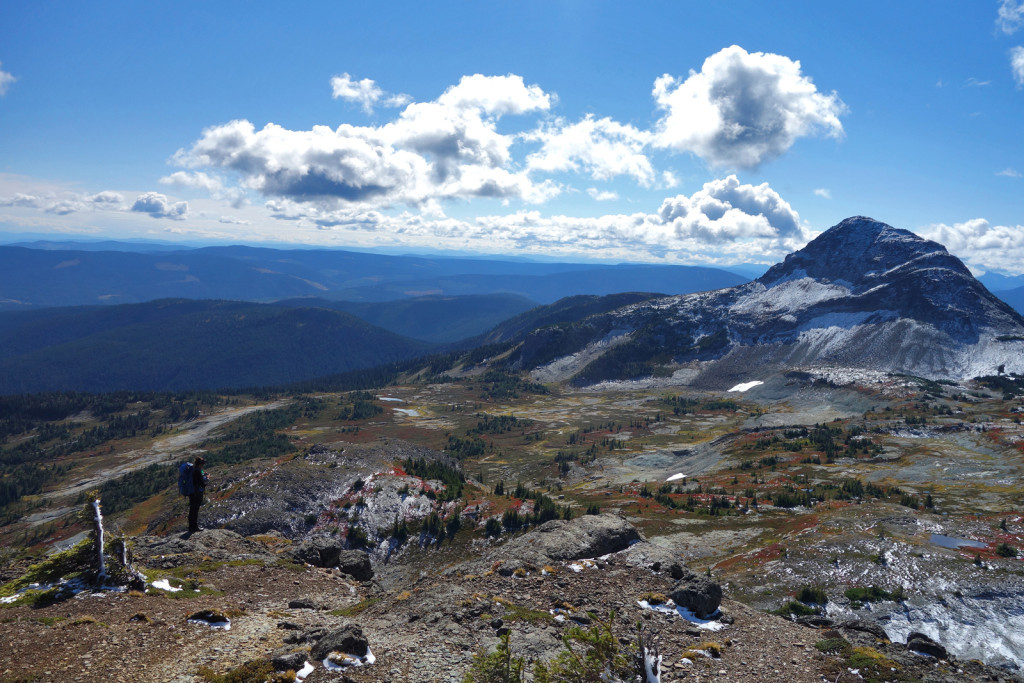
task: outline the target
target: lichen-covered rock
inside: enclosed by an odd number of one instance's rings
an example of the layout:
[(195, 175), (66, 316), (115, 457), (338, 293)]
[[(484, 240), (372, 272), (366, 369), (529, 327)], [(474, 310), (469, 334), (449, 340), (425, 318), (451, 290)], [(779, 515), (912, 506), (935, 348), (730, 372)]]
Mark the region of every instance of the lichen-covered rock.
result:
[(674, 585), (670, 595), (671, 599), (679, 606), (689, 609), (699, 618), (707, 618), (717, 610), (721, 602), (722, 596), (722, 587), (708, 578), (691, 572), (691, 575), (683, 578)]
[(361, 629), (358, 625), (351, 624), (325, 634), (311, 649), (311, 656), (317, 660), (322, 660), (332, 652), (339, 652), (360, 657), (365, 656), (369, 648), (369, 644)]

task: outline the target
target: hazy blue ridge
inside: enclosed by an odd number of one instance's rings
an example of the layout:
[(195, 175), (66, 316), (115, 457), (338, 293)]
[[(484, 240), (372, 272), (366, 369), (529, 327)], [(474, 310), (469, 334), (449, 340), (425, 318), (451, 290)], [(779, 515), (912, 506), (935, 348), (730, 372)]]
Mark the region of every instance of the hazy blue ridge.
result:
[(296, 308), (238, 302), (208, 301), (159, 301), (146, 304), (113, 307), (90, 311), (62, 311), (49, 318), (27, 320), (20, 329), (6, 324), (0, 343), (0, 394), (66, 390), (100, 392), (123, 389), (166, 390), (234, 388), (283, 384), (369, 367), (426, 354), (434, 347), (371, 325), (347, 313), (319, 308)]
[(657, 291), (669, 294), (686, 293), (737, 285), (748, 280), (725, 270), (704, 267), (623, 264), (603, 265), (385, 255), (333, 250), (290, 250), (243, 246), (213, 247), (172, 251), (106, 251), (0, 246), (0, 311), (43, 307), (135, 303), (165, 298), (244, 300), (264, 302), (301, 297), (370, 302), (431, 296), (514, 294), (543, 304), (576, 294), (606, 294), (624, 291)]

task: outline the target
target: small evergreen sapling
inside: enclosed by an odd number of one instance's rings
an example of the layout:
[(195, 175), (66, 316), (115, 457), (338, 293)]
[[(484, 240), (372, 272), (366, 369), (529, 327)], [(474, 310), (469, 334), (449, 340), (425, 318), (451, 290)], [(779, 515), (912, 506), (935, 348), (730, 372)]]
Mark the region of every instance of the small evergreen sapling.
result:
[(470, 669), (463, 678), (463, 683), (519, 683), (525, 680), (524, 659), (520, 657), (513, 657), (511, 653), (509, 634), (503, 634), (500, 639), (495, 651), (489, 654), (482, 650), (476, 654)]

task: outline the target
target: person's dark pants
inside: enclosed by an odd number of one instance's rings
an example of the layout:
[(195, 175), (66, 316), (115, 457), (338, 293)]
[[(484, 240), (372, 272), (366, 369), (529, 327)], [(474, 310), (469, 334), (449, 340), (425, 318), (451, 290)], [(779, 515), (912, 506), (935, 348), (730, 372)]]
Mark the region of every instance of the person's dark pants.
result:
[(198, 516), (200, 507), (203, 502), (203, 494), (201, 493), (189, 494), (189, 514), (188, 516), (189, 532), (199, 532)]

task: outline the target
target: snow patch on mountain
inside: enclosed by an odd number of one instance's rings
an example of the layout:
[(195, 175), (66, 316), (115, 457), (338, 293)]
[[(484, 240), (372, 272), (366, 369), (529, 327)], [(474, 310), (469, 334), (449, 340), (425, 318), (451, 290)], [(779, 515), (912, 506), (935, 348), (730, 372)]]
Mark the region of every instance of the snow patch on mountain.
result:
[(750, 286), (750, 291), (740, 298), (729, 307), (730, 312), (737, 314), (757, 314), (788, 313), (804, 309), (815, 304), (848, 296), (851, 292), (849, 288), (839, 284), (822, 282), (808, 277), (796, 279), (784, 280), (768, 288), (764, 284), (757, 282)]
[(531, 378), (538, 382), (551, 382), (567, 380), (585, 367), (592, 361), (608, 350), (628, 341), (629, 337), (629, 330), (616, 329), (610, 332), (602, 338), (594, 342), (577, 352), (557, 359), (547, 364), (534, 369), (531, 373)]

